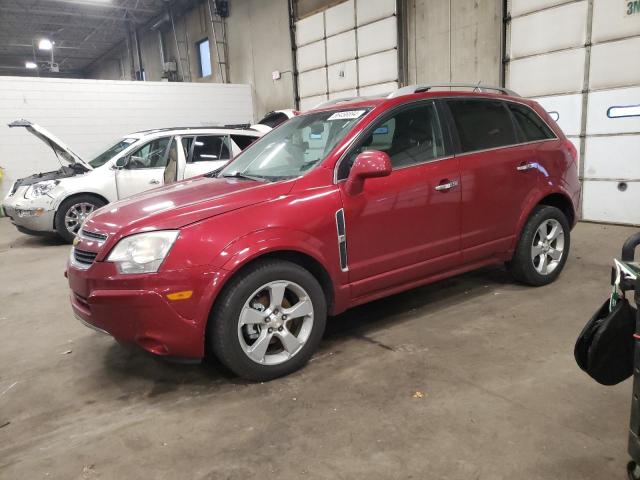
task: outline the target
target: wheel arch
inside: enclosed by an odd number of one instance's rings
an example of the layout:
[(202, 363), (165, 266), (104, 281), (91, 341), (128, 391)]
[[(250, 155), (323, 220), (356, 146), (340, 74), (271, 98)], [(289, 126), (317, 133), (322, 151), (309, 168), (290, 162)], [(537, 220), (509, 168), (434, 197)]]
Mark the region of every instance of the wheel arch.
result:
[(208, 337), (210, 331), (209, 324), (218, 301), (222, 298), (227, 287), (235, 277), (250, 269), (257, 263), (266, 260), (280, 260), (292, 262), (306, 269), (319, 282), (324, 294), (327, 306), (327, 312), (331, 312), (335, 303), (335, 287), (333, 279), (323, 264), (316, 258), (309, 253), (294, 249), (286, 248), (264, 251), (234, 264), (234, 269), (225, 277), (224, 282), (220, 285), (214, 298), (209, 307), (207, 316), (203, 326), (203, 339), (205, 352), (207, 352), (210, 344)]
[(518, 222), (516, 231), (511, 248), (511, 252), (515, 251), (516, 246), (519, 240), (526, 223), (533, 213), (536, 207), (543, 205), (555, 207), (562, 211), (566, 217), (571, 228), (575, 225), (576, 219), (576, 213), (574, 205), (569, 195), (562, 191), (554, 191), (535, 197), (532, 195), (529, 202), (527, 202), (528, 208), (524, 208)]
[(56, 222), (57, 218), (60, 211), (60, 208), (63, 203), (68, 200), (74, 198), (81, 196), (91, 196), (96, 198), (102, 201), (106, 204), (110, 203), (108, 199), (102, 195), (91, 191), (85, 192), (76, 192), (68, 195), (62, 198), (57, 204), (53, 220), (53, 227), (55, 230)]
[(541, 199), (536, 205), (541, 205), (552, 206), (557, 208), (562, 211), (571, 227), (575, 226), (576, 218), (576, 213), (573, 204), (568, 195), (556, 192), (548, 195)]

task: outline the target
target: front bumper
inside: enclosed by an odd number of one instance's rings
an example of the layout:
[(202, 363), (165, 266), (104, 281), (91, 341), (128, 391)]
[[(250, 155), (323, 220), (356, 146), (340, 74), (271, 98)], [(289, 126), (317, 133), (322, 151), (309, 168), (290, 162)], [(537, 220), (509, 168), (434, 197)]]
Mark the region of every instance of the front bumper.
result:
[[(211, 272), (205, 266), (152, 274), (120, 275), (113, 264), (108, 262), (95, 262), (87, 269), (78, 269), (72, 265), (68, 265), (67, 274), (71, 291), (70, 299), (74, 314), (83, 322), (96, 329), (110, 334), (120, 342), (134, 344), (155, 355), (186, 359), (198, 359), (204, 357), (205, 347), (204, 342), (206, 326), (213, 300), (225, 276), (225, 272)], [(189, 299), (171, 301), (166, 297), (169, 293), (192, 290), (192, 295)]]
[(2, 205), (6, 215), (10, 218), (13, 224), (24, 233), (46, 233), (54, 231), (54, 224), (55, 210), (53, 207), (53, 203), (50, 198), (43, 199), (39, 198), (32, 200), (25, 200), (19, 191), (13, 195), (6, 197)]

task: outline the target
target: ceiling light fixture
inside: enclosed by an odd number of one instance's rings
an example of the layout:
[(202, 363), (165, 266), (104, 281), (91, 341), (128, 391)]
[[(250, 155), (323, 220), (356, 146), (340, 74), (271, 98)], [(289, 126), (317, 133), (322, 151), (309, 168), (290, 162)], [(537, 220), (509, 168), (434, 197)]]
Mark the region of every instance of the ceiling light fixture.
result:
[(25, 64), (25, 68), (30, 69), (37, 69), (38, 67), (36, 63), (31, 61), (26, 61)]
[(54, 42), (48, 39), (44, 38), (39, 41), (38, 48), (41, 50), (50, 50), (53, 48)]

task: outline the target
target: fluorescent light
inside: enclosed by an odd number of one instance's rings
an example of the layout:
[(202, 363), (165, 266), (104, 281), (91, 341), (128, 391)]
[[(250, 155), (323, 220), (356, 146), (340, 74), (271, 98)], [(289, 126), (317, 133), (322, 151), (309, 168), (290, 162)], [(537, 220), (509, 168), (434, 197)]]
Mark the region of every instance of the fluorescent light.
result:
[(25, 68), (30, 69), (36, 69), (38, 68), (36, 63), (31, 61), (26, 61), (25, 64)]
[(51, 50), (53, 47), (53, 42), (48, 39), (44, 38), (39, 41), (38, 48), (41, 50)]

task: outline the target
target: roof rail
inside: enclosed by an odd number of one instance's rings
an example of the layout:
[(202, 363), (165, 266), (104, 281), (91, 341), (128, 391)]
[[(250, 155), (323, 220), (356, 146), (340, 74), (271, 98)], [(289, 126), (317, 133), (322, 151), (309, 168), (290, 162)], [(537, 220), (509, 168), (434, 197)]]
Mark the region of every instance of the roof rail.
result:
[(426, 92), (434, 88), (470, 88), (474, 91), (482, 92), (493, 91), (512, 96), (520, 96), (515, 92), (503, 87), (499, 87), (484, 85), (479, 83), (475, 84), (459, 83), (442, 83), (438, 84), (430, 84), (414, 85), (403, 87), (389, 94), (387, 98), (393, 98), (414, 93), (419, 93)]
[(333, 99), (323, 102), (320, 103), (312, 108), (313, 109), (323, 108), (326, 107), (337, 104), (351, 101), (360, 99), (363, 97), (342, 97), (344, 98), (339, 98)]

